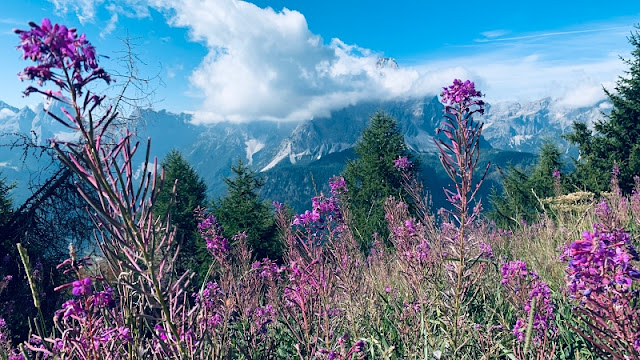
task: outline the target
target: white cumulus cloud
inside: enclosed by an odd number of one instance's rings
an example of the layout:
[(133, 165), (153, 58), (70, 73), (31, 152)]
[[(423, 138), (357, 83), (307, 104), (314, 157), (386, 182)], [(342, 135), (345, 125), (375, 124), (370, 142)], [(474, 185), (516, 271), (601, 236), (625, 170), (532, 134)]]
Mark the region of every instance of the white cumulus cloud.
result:
[(188, 28), (193, 39), (207, 45), (208, 53), (201, 63), (191, 74), (190, 81), (203, 97), (202, 106), (195, 113), (196, 122), (265, 120), (300, 120), (328, 114), (330, 110), (337, 109), (362, 100), (383, 99), (429, 91), (434, 94), (442, 83), (435, 83), (432, 74), (411, 68), (376, 68), (376, 62), (380, 55), (354, 45), (346, 44), (338, 39), (328, 41), (310, 31), (304, 14), (286, 8), (279, 12), (269, 8), (261, 8), (248, 2), (231, 0), (204, 1), (194, 0), (151, 0), (153, 6), (167, 10), (170, 24)]
[(81, 23), (85, 23), (94, 19), (96, 15), (97, 7), (101, 5), (105, 0), (50, 0), (54, 5), (57, 11), (64, 12), (74, 12), (77, 16)]

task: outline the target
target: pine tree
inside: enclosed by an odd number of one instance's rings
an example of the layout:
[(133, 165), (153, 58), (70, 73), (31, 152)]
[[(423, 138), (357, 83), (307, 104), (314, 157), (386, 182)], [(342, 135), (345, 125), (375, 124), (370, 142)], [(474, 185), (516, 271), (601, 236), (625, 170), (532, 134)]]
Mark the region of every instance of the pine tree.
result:
[(610, 181), (612, 168), (615, 164), (620, 168), (619, 181), (622, 192), (629, 193), (633, 189), (634, 183), (633, 177), (640, 174), (640, 118), (640, 31), (635, 31), (628, 39), (634, 48), (631, 59), (622, 60), (630, 67), (625, 76), (619, 77), (616, 83), (615, 92), (604, 90), (613, 106), (611, 113), (602, 121), (598, 121), (594, 126), (595, 134), (587, 128), (585, 124), (576, 122), (573, 126), (573, 133), (567, 135), (567, 139), (578, 146), (580, 151), (580, 157), (576, 165), (577, 169), (576, 174), (581, 186), (586, 189), (597, 193), (608, 189)]
[[(181, 273), (186, 270), (194, 270), (200, 277), (205, 275), (211, 261), (206, 251), (206, 246), (197, 234), (197, 221), (194, 216), (194, 210), (198, 207), (204, 207), (205, 205), (207, 187), (204, 181), (184, 158), (179, 151), (174, 149), (161, 161), (165, 171), (165, 180), (154, 209), (156, 216), (166, 216), (169, 210), (171, 214), (171, 224), (177, 227), (176, 237), (181, 248), (177, 263), (177, 272)], [(176, 190), (174, 203), (169, 205), (173, 196), (172, 191), (176, 182)]]
[(274, 260), (281, 259), (282, 251), (274, 216), (268, 205), (259, 199), (259, 190), (264, 184), (263, 180), (240, 159), (237, 164), (231, 167), (233, 178), (229, 177), (224, 180), (227, 186), (227, 195), (213, 204), (213, 214), (223, 229), (225, 237), (231, 240), (238, 233), (245, 232), (249, 246), (253, 251), (255, 258), (260, 259), (267, 257)]
[(384, 205), (387, 198), (391, 196), (408, 201), (408, 197), (402, 186), (402, 175), (394, 166), (394, 161), (403, 156), (407, 156), (414, 162), (413, 171), (416, 169), (415, 160), (408, 149), (398, 123), (395, 119), (384, 113), (378, 112), (372, 116), (369, 125), (364, 131), (355, 148), (358, 158), (353, 161), (348, 162), (344, 175), (350, 195), (350, 207), (353, 217), (354, 232), (364, 250), (368, 247), (374, 234), (378, 234), (381, 239), (387, 239), (388, 231), (385, 219)]

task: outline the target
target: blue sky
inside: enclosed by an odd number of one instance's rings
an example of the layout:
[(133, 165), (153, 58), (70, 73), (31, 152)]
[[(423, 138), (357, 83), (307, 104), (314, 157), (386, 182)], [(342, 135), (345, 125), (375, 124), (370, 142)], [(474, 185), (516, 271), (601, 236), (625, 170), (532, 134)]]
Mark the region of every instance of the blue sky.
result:
[[(118, 61), (123, 46), (120, 40), (128, 35), (133, 39), (142, 75), (153, 78), (155, 108), (193, 112), (197, 122), (266, 120), (295, 121), (328, 114), (331, 110), (362, 101), (435, 94), (455, 77), (468, 78), (476, 82), (489, 101), (514, 100), (534, 100), (550, 95), (567, 107), (589, 106), (604, 98), (602, 86), (610, 87), (626, 68), (617, 55), (627, 56), (631, 49), (626, 39), (636, 23), (640, 23), (640, 1), (616, 1), (615, 5), (598, 1), (540, 1), (519, 6), (514, 1), (468, 2), (436, 2), (399, 0), (393, 2), (310, 0), (248, 2), (229, 0), (25, 0), (1, 2), (0, 7), (0, 47), (5, 49), (0, 57), (0, 99), (15, 106), (33, 105), (38, 99), (23, 99), (19, 93), (25, 85), (17, 80), (16, 74), (25, 64), (13, 48), (18, 43), (12, 28), (25, 28), (28, 21), (50, 17), (52, 21), (76, 27), (87, 35), (101, 54), (110, 56), (101, 63), (108, 70), (121, 70)], [(377, 69), (375, 63), (380, 56), (394, 57), (399, 69)]]

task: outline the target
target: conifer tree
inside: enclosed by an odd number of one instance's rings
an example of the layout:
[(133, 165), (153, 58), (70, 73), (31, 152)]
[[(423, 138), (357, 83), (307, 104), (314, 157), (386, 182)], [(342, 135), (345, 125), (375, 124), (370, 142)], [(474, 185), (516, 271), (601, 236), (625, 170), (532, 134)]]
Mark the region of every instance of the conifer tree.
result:
[[(4, 231), (4, 225), (6, 224), (13, 212), (12, 199), (9, 194), (10, 190), (15, 186), (12, 184), (7, 184), (6, 177), (5, 179), (0, 172), (0, 230), (3, 230), (2, 235), (0, 238), (0, 256), (3, 257), (10, 253), (12, 251), (11, 248), (14, 244), (9, 241), (10, 239)], [(2, 270), (2, 264), (0, 264), (0, 270)]]
[(573, 133), (567, 135), (567, 139), (578, 146), (580, 151), (580, 157), (576, 164), (577, 169), (576, 176), (579, 183), (584, 189), (598, 193), (609, 189), (612, 167), (616, 164), (620, 169), (619, 180), (620, 187), (624, 193), (630, 193), (634, 185), (633, 177), (640, 174), (640, 119), (640, 31), (635, 30), (628, 39), (634, 48), (631, 59), (622, 59), (629, 66), (629, 70), (625, 72), (626, 76), (619, 77), (616, 83), (615, 92), (604, 90), (613, 106), (611, 113), (603, 120), (595, 123), (595, 134), (583, 123), (574, 122)]
[(12, 211), (12, 199), (9, 194), (10, 190), (15, 186), (12, 184), (7, 184), (6, 177), (5, 179), (0, 172), (0, 224), (2, 224)]
[(261, 259), (267, 257), (273, 260), (279, 260), (282, 255), (282, 250), (278, 235), (276, 222), (269, 205), (259, 199), (259, 190), (264, 184), (263, 180), (240, 159), (231, 169), (233, 173), (233, 177), (226, 178), (227, 192), (226, 196), (214, 203), (213, 213), (224, 232), (225, 237), (232, 240), (235, 235), (242, 232), (246, 233), (248, 243), (254, 254), (254, 258)]
[(523, 220), (529, 223), (536, 220), (543, 209), (539, 200), (556, 195), (556, 181), (562, 186), (564, 181), (559, 177), (564, 164), (561, 160), (561, 153), (556, 144), (548, 142), (543, 144), (535, 166), (527, 172), (510, 165), (506, 172), (502, 172), (503, 177), (502, 188), (500, 194), (494, 187), (490, 197), (491, 208), (487, 215), (501, 227), (507, 227), (516, 226)]
[(554, 174), (557, 170), (560, 177), (559, 171), (564, 167), (564, 163), (561, 158), (561, 152), (556, 143), (550, 142), (545, 142), (543, 144), (535, 166), (528, 177), (528, 185), (535, 191), (537, 196), (541, 198), (547, 198), (556, 195), (554, 185), (555, 181)]
[(388, 236), (388, 231), (385, 219), (384, 205), (387, 198), (393, 196), (408, 202), (408, 197), (402, 185), (402, 175), (394, 166), (394, 161), (405, 155), (415, 163), (411, 171), (416, 169), (415, 160), (408, 149), (398, 123), (395, 119), (382, 112), (378, 112), (372, 116), (369, 124), (363, 133), (355, 148), (358, 158), (348, 163), (344, 175), (350, 197), (350, 207), (353, 217), (354, 232), (364, 250), (368, 247), (372, 240), (374, 234), (385, 240)]
[[(184, 158), (180, 152), (174, 149), (161, 161), (165, 171), (165, 181), (155, 205), (156, 213), (163, 218), (170, 210), (172, 225), (176, 226), (176, 236), (181, 248), (177, 268), (179, 273), (187, 269), (195, 271), (200, 277), (205, 275), (211, 261), (206, 251), (206, 246), (197, 233), (197, 221), (194, 215), (194, 210), (198, 207), (205, 206), (207, 186), (204, 181)], [(174, 203), (169, 205), (173, 196), (172, 191), (175, 182), (176, 190)]]

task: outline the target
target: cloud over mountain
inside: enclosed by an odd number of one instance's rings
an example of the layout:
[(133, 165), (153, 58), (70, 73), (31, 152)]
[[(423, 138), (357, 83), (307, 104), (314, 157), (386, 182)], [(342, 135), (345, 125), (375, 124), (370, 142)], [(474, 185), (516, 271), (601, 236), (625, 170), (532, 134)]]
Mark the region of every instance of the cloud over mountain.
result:
[[(202, 108), (196, 113), (196, 120), (201, 122), (225, 120), (236, 121), (256, 120), (300, 120), (326, 115), (332, 110), (365, 100), (384, 99), (405, 95), (421, 95), (427, 92), (435, 93), (446, 78), (425, 71), (421, 72), (413, 68), (377, 67), (376, 63), (380, 55), (369, 50), (345, 43), (335, 38), (327, 42), (319, 35), (312, 33), (303, 14), (286, 8), (279, 12), (269, 8), (264, 9), (244, 1), (153, 0), (152, 5), (169, 11), (171, 25), (189, 28), (192, 38), (206, 45), (209, 52), (192, 74), (190, 80), (203, 96)], [(461, 69), (452, 69), (450, 74), (465, 75)]]
[[(208, 53), (191, 75), (190, 80), (202, 97), (202, 107), (194, 112), (196, 122), (271, 120), (295, 121), (328, 115), (330, 111), (364, 100), (382, 100), (400, 96), (434, 94), (454, 76), (463, 77), (468, 74), (463, 68), (452, 66), (444, 71), (435, 72), (413, 68), (375, 66), (381, 54), (346, 43), (336, 38), (326, 41), (319, 35), (312, 33), (303, 14), (286, 8), (279, 12), (269, 8), (261, 8), (248, 2), (231, 0), (210, 1), (188, 0), (149, 0), (148, 5), (164, 12), (172, 26), (188, 28), (192, 39), (206, 45)], [(88, 5), (74, 6), (84, 19), (96, 11)], [(63, 9), (73, 7), (64, 0), (53, 0)], [(128, 2), (139, 6), (140, 2)]]
[(595, 29), (533, 34), (512, 34), (507, 30), (485, 31), (483, 40), (469, 45), (468, 56), (453, 55), (445, 59), (422, 59), (408, 66), (378, 66), (378, 61), (383, 54), (335, 39), (325, 39), (311, 31), (304, 15), (296, 10), (261, 8), (249, 2), (233, 0), (51, 0), (59, 10), (77, 12), (81, 21), (88, 21), (102, 7), (112, 14), (108, 21), (107, 31), (118, 21), (118, 14), (128, 17), (149, 17), (149, 8), (161, 12), (170, 26), (187, 29), (192, 40), (206, 47), (206, 54), (195, 68), (191, 69), (189, 79), (194, 93), (201, 98), (200, 106), (190, 109), (196, 123), (210, 123), (223, 121), (240, 122), (255, 120), (297, 121), (328, 115), (330, 111), (361, 102), (433, 95), (454, 78), (470, 78), (479, 83), (479, 87), (494, 100), (529, 100), (546, 96), (563, 99), (565, 106), (590, 106), (603, 99), (602, 84), (610, 84), (624, 68), (615, 53), (598, 54), (586, 45), (605, 45), (613, 32), (625, 34), (621, 27), (603, 26)]

